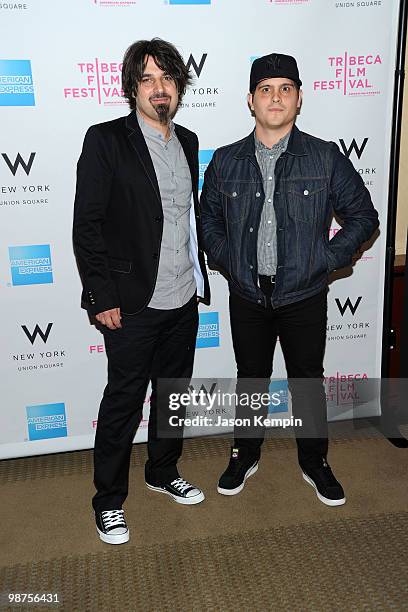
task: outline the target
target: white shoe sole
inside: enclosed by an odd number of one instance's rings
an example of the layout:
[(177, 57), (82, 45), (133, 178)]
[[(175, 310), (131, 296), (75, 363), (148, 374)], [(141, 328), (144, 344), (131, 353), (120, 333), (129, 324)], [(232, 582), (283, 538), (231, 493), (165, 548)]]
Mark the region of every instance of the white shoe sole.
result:
[(163, 493), (168, 495), (177, 503), (184, 505), (192, 505), (197, 504), (204, 501), (205, 497), (203, 492), (201, 490), (199, 494), (192, 497), (185, 498), (179, 497), (175, 495), (160, 487), (156, 487), (151, 485), (146, 482), (146, 487), (151, 490), (156, 492)]
[(235, 495), (241, 492), (243, 489), (245, 485), (246, 480), (251, 476), (257, 472), (258, 468), (258, 461), (257, 463), (249, 468), (244, 477), (243, 483), (234, 489), (225, 489), (218, 486), (217, 485), (217, 490), (219, 494), (230, 496)]
[(344, 505), (346, 501), (346, 497), (339, 499), (335, 500), (328, 498), (327, 498), (320, 494), (314, 482), (308, 475), (303, 472), (302, 473), (303, 477), (306, 482), (313, 487), (319, 500), (324, 504), (332, 507), (337, 506)]
[(119, 534), (113, 535), (106, 534), (99, 530), (97, 526), (97, 531), (101, 540), (106, 543), (114, 545), (121, 544), (128, 542), (129, 540), (130, 535), (129, 534), (129, 530), (123, 534)]

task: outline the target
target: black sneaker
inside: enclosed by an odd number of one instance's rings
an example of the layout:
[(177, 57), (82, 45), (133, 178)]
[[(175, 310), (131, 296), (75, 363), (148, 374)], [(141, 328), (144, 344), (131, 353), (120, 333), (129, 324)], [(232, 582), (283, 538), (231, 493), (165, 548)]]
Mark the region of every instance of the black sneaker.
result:
[(118, 510), (108, 510), (97, 512), (95, 512), (96, 526), (100, 539), (106, 543), (113, 544), (121, 544), (127, 542), (129, 539), (129, 532), (124, 515), (124, 511), (122, 509)]
[(322, 467), (312, 467), (302, 470), (304, 480), (315, 489), (318, 499), (323, 503), (329, 506), (337, 506), (345, 504), (346, 500), (343, 488), (342, 487), (335, 477), (330, 467), (324, 458), (323, 459)]
[(197, 504), (203, 501), (205, 498), (203, 491), (180, 477), (179, 477), (161, 486), (154, 486), (146, 482), (146, 486), (151, 490), (167, 494), (175, 501), (180, 504), (189, 505)]
[(220, 494), (232, 496), (240, 493), (244, 487), (246, 479), (255, 474), (258, 469), (258, 459), (248, 456), (246, 449), (234, 448), (231, 449), (231, 456), (229, 464), (227, 468), (220, 478), (217, 488), (217, 490)]

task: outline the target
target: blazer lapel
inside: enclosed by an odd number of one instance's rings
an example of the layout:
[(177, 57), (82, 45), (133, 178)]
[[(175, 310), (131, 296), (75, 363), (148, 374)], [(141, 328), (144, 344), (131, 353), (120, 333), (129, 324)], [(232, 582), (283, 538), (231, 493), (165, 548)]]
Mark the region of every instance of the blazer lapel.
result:
[(132, 111), (126, 119), (126, 125), (129, 130), (129, 139), (139, 158), (141, 164), (147, 176), (161, 205), (161, 198), (157, 179), (153, 164), (146, 142), (144, 138), (137, 119), (135, 111)]

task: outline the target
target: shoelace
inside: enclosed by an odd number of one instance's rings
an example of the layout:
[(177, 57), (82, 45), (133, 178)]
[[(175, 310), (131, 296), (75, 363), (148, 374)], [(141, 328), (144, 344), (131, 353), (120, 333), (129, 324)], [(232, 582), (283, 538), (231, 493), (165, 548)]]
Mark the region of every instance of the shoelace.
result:
[(118, 527), (127, 527), (124, 519), (124, 510), (108, 510), (101, 513), (103, 523), (105, 528)]
[(183, 493), (187, 490), (185, 489), (191, 488), (192, 485), (188, 482), (181, 478), (177, 478), (171, 482), (171, 485), (176, 489)]

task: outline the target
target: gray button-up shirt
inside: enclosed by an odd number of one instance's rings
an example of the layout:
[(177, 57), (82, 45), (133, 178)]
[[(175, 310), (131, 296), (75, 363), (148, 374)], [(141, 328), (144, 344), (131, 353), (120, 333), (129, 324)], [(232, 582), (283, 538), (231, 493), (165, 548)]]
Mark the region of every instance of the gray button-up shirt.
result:
[(146, 123), (141, 115), (137, 111), (137, 117), (151, 157), (158, 182), (161, 197), (163, 212), (163, 233), (161, 245), (157, 279), (153, 295), (148, 307), (165, 310), (181, 307), (189, 301), (196, 290), (196, 283), (194, 277), (194, 269), (189, 252), (190, 228), (190, 214), (192, 187), (190, 170), (182, 147), (176, 135), (173, 122), (170, 125), (170, 138), (167, 142), (162, 134)]
[(276, 220), (273, 201), (275, 186), (275, 169), (276, 163), (281, 154), (286, 150), (290, 135), (290, 132), (286, 135), (277, 143), (270, 148), (266, 146), (258, 140), (254, 131), (255, 147), (255, 154), (262, 174), (265, 197), (258, 234), (257, 247), (258, 274), (268, 276), (276, 275), (277, 259), (276, 230)]

